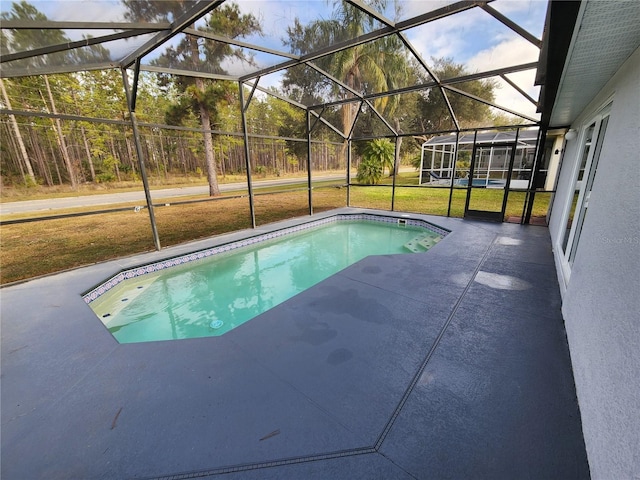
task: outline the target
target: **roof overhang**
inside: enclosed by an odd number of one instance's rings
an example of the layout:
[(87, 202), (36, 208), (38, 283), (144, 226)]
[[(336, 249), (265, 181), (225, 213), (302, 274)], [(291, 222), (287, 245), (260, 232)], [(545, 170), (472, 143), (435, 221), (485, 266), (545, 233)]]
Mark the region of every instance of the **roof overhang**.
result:
[(539, 109), (542, 113), (541, 124), (549, 128), (570, 126), (608, 81), (636, 49), (640, 47), (640, 2), (631, 1), (611, 2), (585, 1), (552, 1), (549, 5), (538, 72), (537, 83), (542, 84), (539, 101)]

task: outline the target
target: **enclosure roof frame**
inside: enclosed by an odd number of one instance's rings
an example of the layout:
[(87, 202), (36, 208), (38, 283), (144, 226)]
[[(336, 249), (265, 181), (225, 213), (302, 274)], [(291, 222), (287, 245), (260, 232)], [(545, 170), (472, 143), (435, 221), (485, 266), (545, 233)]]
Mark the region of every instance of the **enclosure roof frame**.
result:
[[(0, 55), (0, 78), (6, 78), (119, 68), (125, 71), (137, 63), (141, 71), (235, 82), (245, 85), (255, 86), (257, 90), (276, 97), (292, 105), (310, 112), (342, 137), (343, 133), (324, 119), (314, 110), (360, 101), (374, 112), (395, 136), (400, 135), (374, 106), (373, 101), (379, 98), (408, 93), (437, 89), (444, 98), (456, 130), (462, 130), (454, 109), (448, 96), (448, 92), (454, 92), (532, 122), (539, 123), (536, 119), (458, 89), (454, 85), (465, 82), (495, 77), (499, 77), (540, 109), (540, 104), (510, 79), (506, 75), (541, 67), (541, 60), (440, 80), (403, 32), (409, 29), (476, 8), (483, 10), (521, 37), (542, 50), (541, 55), (546, 51), (545, 38), (539, 39), (490, 5), (495, 0), (462, 0), (398, 21), (391, 20), (363, 0), (345, 0), (345, 2), (379, 22), (381, 27), (351, 39), (323, 47), (309, 53), (301, 55), (199, 30), (195, 27), (196, 22), (224, 4), (226, 0), (200, 0), (171, 22), (118, 21), (114, 22), (92, 21), (50, 21), (6, 20), (0, 25), (1, 29), (46, 29), (111, 30), (115, 33), (18, 52)], [(349, 88), (346, 84), (314, 64), (314, 60), (393, 35), (397, 36), (433, 81), (374, 93), (362, 93)], [(151, 65), (140, 63), (144, 57), (169, 41), (178, 34), (189, 35), (277, 56), (286, 60), (244, 75), (218, 74)], [(311, 105), (304, 105), (284, 95), (258, 85), (259, 79), (266, 75), (282, 71), (300, 65), (304, 65), (314, 69), (325, 76), (334, 84), (352, 93), (353, 97)], [(3, 64), (16, 60), (25, 59), (153, 33), (153, 37), (119, 60), (69, 65), (53, 65), (38, 67), (15, 68), (10, 70), (2, 69)]]

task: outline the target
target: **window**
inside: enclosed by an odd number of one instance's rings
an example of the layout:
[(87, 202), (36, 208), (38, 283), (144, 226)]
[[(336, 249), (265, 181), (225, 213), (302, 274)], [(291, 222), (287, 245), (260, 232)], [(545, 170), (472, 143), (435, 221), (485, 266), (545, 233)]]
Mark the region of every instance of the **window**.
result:
[(570, 196), (567, 209), (566, 224), (562, 237), (563, 272), (565, 277), (565, 282), (569, 278), (570, 270), (575, 258), (584, 222), (586, 217), (595, 176), (610, 115), (610, 105), (603, 109), (584, 130), (581, 136), (580, 159), (580, 164), (575, 176), (572, 189), (573, 195)]
[(571, 200), (571, 205), (563, 237), (562, 249), (566, 256), (567, 250), (568, 240), (572, 230), (573, 222), (582, 184), (585, 169), (591, 148), (592, 139), (596, 124), (594, 122), (586, 129), (583, 137), (581, 151), (582, 150), (580, 167), (575, 181), (574, 182), (573, 194)]

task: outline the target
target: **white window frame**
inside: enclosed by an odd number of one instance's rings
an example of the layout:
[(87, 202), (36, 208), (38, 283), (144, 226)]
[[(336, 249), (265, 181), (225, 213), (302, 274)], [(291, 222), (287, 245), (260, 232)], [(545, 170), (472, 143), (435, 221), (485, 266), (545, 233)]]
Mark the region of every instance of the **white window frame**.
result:
[[(603, 120), (610, 116), (612, 103), (610, 98), (605, 107), (599, 110), (597, 114), (591, 117), (581, 125), (578, 140), (578, 146), (572, 173), (570, 185), (564, 207), (561, 224), (562, 227), (558, 233), (555, 245), (559, 261), (562, 277), (564, 281), (564, 290), (568, 285), (570, 279), (573, 260), (578, 247), (582, 224), (579, 217), (586, 213), (593, 181), (592, 171), (594, 155), (603, 148), (597, 144)], [(595, 125), (580, 187), (579, 194), (569, 235), (565, 250), (563, 242), (575, 192), (577, 187), (578, 178), (585, 148), (587, 132), (593, 123)], [(576, 228), (580, 224), (580, 232), (576, 239)]]

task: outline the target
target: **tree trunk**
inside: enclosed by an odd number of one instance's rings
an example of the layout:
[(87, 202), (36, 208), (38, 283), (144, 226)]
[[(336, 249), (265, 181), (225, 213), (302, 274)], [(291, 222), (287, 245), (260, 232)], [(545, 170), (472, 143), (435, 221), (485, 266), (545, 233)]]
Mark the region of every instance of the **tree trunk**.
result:
[(226, 178), (225, 160), (224, 151), (223, 137), (221, 136), (219, 137), (220, 147), (221, 168), (221, 173), (223, 178)]
[(183, 139), (181, 135), (178, 135), (177, 140), (177, 153), (178, 155), (183, 168), (184, 175), (186, 176), (188, 172), (187, 167), (187, 160), (185, 155), (183, 143)]
[[(342, 106), (341, 113), (343, 124), (343, 135), (348, 136), (351, 131), (354, 118), (358, 108), (358, 104), (351, 103), (347, 103)], [(352, 72), (347, 76), (346, 81), (347, 85), (351, 88), (354, 88), (355, 82), (355, 76)], [(346, 159), (346, 151), (348, 147), (348, 138), (343, 140), (343, 144), (341, 150), (341, 156)]]
[(61, 175), (58, 164), (56, 160), (55, 152), (51, 143), (50, 139), (48, 135), (46, 135), (47, 141), (48, 141), (50, 150), (58, 179), (58, 183), (59, 185), (63, 185), (63, 181)]
[(26, 177), (23, 163), (17, 142), (11, 132), (9, 125), (3, 123), (6, 131), (5, 138), (7, 138), (13, 149), (13, 153), (14, 154), (10, 155), (16, 168), (18, 169), (24, 182)]
[[(400, 166), (400, 152), (402, 144), (403, 137), (400, 136), (396, 137), (397, 148), (395, 150), (394, 164), (394, 168), (392, 168), (389, 176), (393, 176), (395, 172), (395, 166)], [(396, 117), (394, 120), (394, 126), (396, 133), (402, 133), (400, 127), (400, 119)]]
[(33, 130), (33, 128), (29, 125), (29, 137), (36, 160), (41, 172), (45, 179), (47, 186), (52, 186), (53, 184), (50, 169), (48, 169), (38, 141), (37, 136)]
[[(213, 141), (211, 131), (211, 118), (207, 106), (200, 98), (197, 102), (201, 124), (203, 131), (206, 164), (209, 187), (209, 192), (210, 196), (216, 196), (220, 195), (220, 191), (217, 179), (217, 170), (214, 152)], [(196, 38), (192, 38), (190, 42), (191, 54), (195, 65), (199, 57), (199, 49)], [(198, 91), (203, 95), (205, 91), (205, 84), (203, 79), (195, 77), (195, 85)]]
[(120, 183), (121, 181), (121, 177), (119, 169), (119, 158), (114, 145), (113, 137), (112, 137), (108, 140), (110, 141), (111, 153), (114, 159), (114, 165), (117, 178)]
[[(216, 196), (220, 195), (220, 191), (217, 179), (217, 170), (214, 152), (212, 135), (210, 131), (211, 129), (210, 116), (207, 107), (203, 103), (198, 102), (200, 113), (200, 117), (203, 130), (206, 162), (210, 196)], [(196, 86), (200, 91), (204, 91), (204, 83), (202, 79), (196, 78)]]
[[(65, 138), (62, 131), (61, 122), (59, 118), (55, 118), (55, 123), (57, 135), (57, 141), (61, 151), (65, 165), (68, 171), (72, 188), (76, 190), (78, 185), (74, 169), (68, 151)], [(44, 79), (51, 105), (53, 114), (57, 116), (57, 112), (54, 100), (48, 79), (48, 77), (44, 74)]]
[(148, 139), (146, 141), (148, 153), (149, 156), (146, 158), (150, 158), (156, 166), (157, 177), (159, 182), (161, 180), (162, 176), (160, 168), (160, 162), (157, 157), (157, 151), (155, 139), (155, 135), (151, 132)]
[(70, 157), (76, 159), (75, 162), (78, 167), (78, 178), (79, 182), (84, 183), (87, 181), (85, 166), (81, 159), (83, 155), (82, 151), (82, 147), (78, 138), (78, 130), (74, 122), (73, 130), (71, 134), (71, 140), (73, 145), (70, 148), (72, 155)]
[[(36, 181), (31, 163), (29, 159), (17, 121), (14, 115), (9, 115), (10, 121), (12, 125), (23, 161), (26, 168), (27, 175), (24, 177), (25, 183), (30, 182), (35, 185)], [(0, 86), (6, 106), (10, 110), (12, 109), (11, 104), (3, 81), (0, 77)]]
[(130, 138), (125, 134), (125, 143), (127, 151), (128, 157), (132, 170), (132, 171), (135, 175), (137, 173), (134, 160), (132, 159), (134, 158), (131, 145)]
[(91, 180), (95, 183), (95, 171), (90, 150), (89, 145), (84, 126), (81, 126), (81, 131), (83, 139), (83, 141), (88, 162), (90, 169)]
[(171, 166), (170, 161), (169, 159), (169, 164), (167, 164), (167, 159), (165, 153), (165, 149), (163, 139), (162, 130), (160, 130), (159, 133), (160, 153), (164, 171), (164, 178), (167, 179), (168, 177), (168, 173)]

